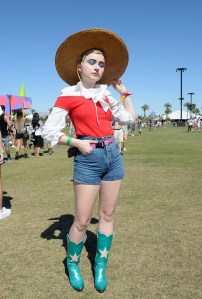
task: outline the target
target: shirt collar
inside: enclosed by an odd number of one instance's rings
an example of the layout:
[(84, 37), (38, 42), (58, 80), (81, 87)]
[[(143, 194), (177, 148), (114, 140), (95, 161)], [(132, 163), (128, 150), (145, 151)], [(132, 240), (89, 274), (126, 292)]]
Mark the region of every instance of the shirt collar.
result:
[(70, 96), (82, 96), (87, 99), (92, 99), (92, 100), (95, 105), (98, 101), (100, 103), (104, 111), (107, 112), (109, 108), (109, 105), (105, 100), (107, 88), (107, 85), (96, 84), (95, 88), (92, 88), (88, 89), (84, 87), (81, 81), (76, 85), (69, 87), (63, 89), (62, 92), (61, 96), (69, 95)]

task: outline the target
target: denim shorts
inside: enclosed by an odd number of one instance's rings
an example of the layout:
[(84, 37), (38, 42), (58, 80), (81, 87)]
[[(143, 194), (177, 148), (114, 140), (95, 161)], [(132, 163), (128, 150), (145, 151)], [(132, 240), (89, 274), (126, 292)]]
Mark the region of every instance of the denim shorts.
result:
[[(123, 179), (125, 174), (124, 171), (124, 167), (122, 157), (116, 141), (109, 144), (104, 146), (104, 148), (94, 148), (90, 154), (84, 156), (79, 150), (74, 159), (74, 169), (73, 182), (77, 184), (95, 185), (99, 185), (103, 181), (114, 181)], [(79, 139), (83, 139), (103, 141), (103, 138), (99, 138), (87, 137), (86, 136)]]
[(6, 137), (2, 137), (2, 142), (5, 147), (9, 147), (11, 144), (10, 145), (10, 140), (9, 136), (4, 136)]

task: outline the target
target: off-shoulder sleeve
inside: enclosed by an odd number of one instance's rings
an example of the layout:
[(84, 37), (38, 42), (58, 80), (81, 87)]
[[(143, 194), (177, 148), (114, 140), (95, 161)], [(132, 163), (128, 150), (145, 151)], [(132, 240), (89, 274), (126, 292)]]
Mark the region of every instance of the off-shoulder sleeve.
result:
[(113, 98), (110, 92), (108, 90), (107, 92), (107, 96), (114, 120), (118, 122), (118, 123), (122, 125), (129, 124), (134, 122), (134, 120), (130, 113), (125, 110), (122, 102), (117, 103), (117, 100)]
[(65, 133), (61, 132), (65, 127), (66, 125), (66, 118), (68, 114), (68, 112), (62, 109), (54, 106), (44, 125), (42, 131), (42, 137), (46, 143), (51, 143), (52, 146), (56, 146), (58, 144), (59, 138)]

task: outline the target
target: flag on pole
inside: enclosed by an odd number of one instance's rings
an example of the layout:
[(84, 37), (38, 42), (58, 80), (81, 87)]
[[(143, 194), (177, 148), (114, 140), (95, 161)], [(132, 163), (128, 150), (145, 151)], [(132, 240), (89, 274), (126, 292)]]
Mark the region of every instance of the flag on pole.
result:
[(17, 95), (21, 96), (26, 97), (26, 93), (24, 83), (23, 81), (22, 83), (19, 94)]
[[(26, 93), (24, 83), (23, 81), (19, 92), (19, 96), (26, 97)], [(24, 104), (22, 109), (23, 115), (24, 113)]]

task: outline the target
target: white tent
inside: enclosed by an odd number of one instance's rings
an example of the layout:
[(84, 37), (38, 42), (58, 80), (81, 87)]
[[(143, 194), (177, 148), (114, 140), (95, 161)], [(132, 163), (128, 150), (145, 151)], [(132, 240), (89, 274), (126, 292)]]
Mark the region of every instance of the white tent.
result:
[[(181, 118), (181, 112), (180, 110), (176, 110), (178, 111), (175, 111), (167, 115), (167, 117), (171, 119), (172, 120), (180, 120)], [(191, 117), (201, 117), (200, 115), (196, 115), (193, 113), (188, 112), (190, 111), (182, 111), (182, 115), (182, 120), (186, 120), (190, 118)], [(164, 113), (163, 118), (164, 119), (166, 119), (166, 115)]]

